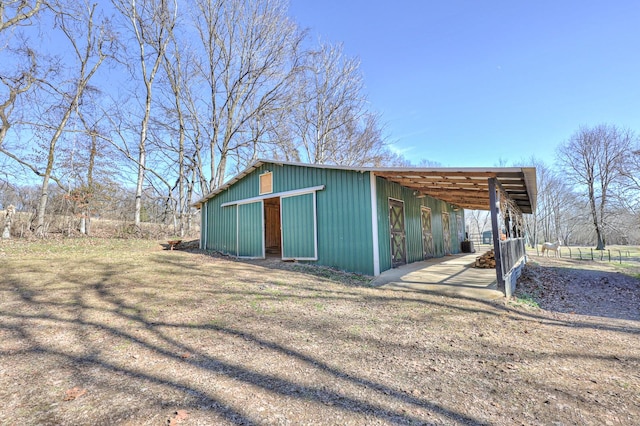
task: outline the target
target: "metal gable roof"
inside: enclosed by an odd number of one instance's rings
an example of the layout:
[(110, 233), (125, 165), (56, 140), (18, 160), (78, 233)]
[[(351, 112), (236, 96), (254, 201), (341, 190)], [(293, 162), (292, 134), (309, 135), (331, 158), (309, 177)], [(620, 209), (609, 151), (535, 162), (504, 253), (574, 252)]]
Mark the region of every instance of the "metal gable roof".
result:
[(524, 213), (534, 213), (536, 206), (537, 189), (536, 182), (536, 171), (534, 167), (457, 168), (425, 168), (403, 167), (378, 168), (372, 167), (354, 167), (310, 164), (261, 159), (256, 161), (246, 169), (221, 186), (194, 203), (195, 207), (200, 208), (202, 204), (228, 188), (262, 165), (269, 164), (356, 171), (357, 172), (371, 172), (375, 175), (396, 183), (413, 190), (418, 194), (427, 195), (467, 209), (489, 210), (489, 193), (488, 178), (495, 178), (502, 188), (514, 201)]

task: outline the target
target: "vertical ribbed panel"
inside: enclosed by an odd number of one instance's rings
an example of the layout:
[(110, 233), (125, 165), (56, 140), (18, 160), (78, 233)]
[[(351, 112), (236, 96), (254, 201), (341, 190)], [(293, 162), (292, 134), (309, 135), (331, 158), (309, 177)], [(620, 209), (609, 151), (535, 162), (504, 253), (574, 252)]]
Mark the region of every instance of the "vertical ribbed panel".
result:
[(237, 255), (237, 247), (236, 243), (237, 237), (236, 225), (237, 217), (237, 206), (218, 207), (220, 203), (214, 199), (209, 202), (208, 209), (207, 249), (217, 251), (228, 254)]
[[(207, 202), (207, 208), (203, 213), (203, 224), (207, 223), (206, 238), (202, 237), (208, 249), (234, 255), (257, 257), (262, 256), (264, 232), (262, 206), (261, 202), (221, 207), (221, 204), (259, 196), (259, 175), (267, 171), (273, 172), (273, 193), (277, 193), (322, 185), (326, 188), (316, 193), (316, 207), (318, 259), (316, 263), (350, 271), (373, 275), (371, 207), (369, 173), (288, 165), (264, 164)], [(434, 256), (439, 257), (444, 255), (442, 228), (442, 212), (450, 212), (451, 253), (458, 253), (460, 249), (460, 237), (464, 236), (464, 211), (453, 211), (452, 206), (442, 201), (430, 197), (416, 198), (411, 190), (381, 178), (376, 178), (380, 271), (391, 269), (389, 217), (388, 212), (388, 201), (389, 197), (404, 201), (407, 255), (407, 262), (414, 262), (423, 259), (422, 234), (420, 209), (423, 205), (431, 209)], [(312, 193), (301, 196), (290, 197), (290, 216), (283, 219), (283, 237), (288, 222), (294, 227), (309, 229), (309, 203), (301, 201), (312, 198)], [(307, 257), (313, 257), (310, 233), (288, 234), (289, 241), (285, 241), (283, 257), (288, 257), (289, 248), (296, 251), (297, 258), (301, 252)], [(236, 228), (240, 215), (240, 229)]]
[(238, 231), (237, 235), (238, 243), (238, 256), (243, 257), (263, 257), (263, 213), (262, 202), (256, 202), (254, 203), (238, 205), (238, 217), (237, 221)]
[(316, 239), (315, 218), (315, 211), (314, 204), (315, 198), (314, 194), (304, 194), (304, 195), (282, 198), (281, 201), (281, 209), (282, 249), (282, 257), (290, 259), (316, 259), (316, 254), (315, 243)]
[(326, 170), (326, 190), (318, 192), (319, 260), (323, 264), (341, 269), (368, 274), (373, 274), (373, 257), (370, 190), (369, 174), (340, 170)]
[[(232, 211), (235, 215), (235, 206), (219, 207), (224, 203), (255, 197), (259, 195), (259, 175), (267, 171), (273, 172), (273, 193), (325, 185), (325, 189), (316, 193), (318, 259), (316, 263), (344, 270), (373, 275), (373, 255), (371, 215), (370, 184), (368, 174), (354, 171), (271, 164), (267, 162), (207, 202), (209, 214), (207, 248), (235, 255), (235, 217), (225, 213)], [(233, 251), (228, 243), (228, 230), (232, 230), (234, 234)]]
[(427, 196), (423, 198), (417, 198), (413, 195), (413, 191), (398, 184), (391, 182), (377, 176), (376, 180), (377, 188), (377, 200), (380, 266), (381, 271), (391, 269), (390, 235), (388, 202), (389, 198), (403, 201), (406, 226), (407, 263), (423, 260), (421, 210), (421, 206), (430, 207), (432, 217), (432, 228), (434, 255), (438, 257), (444, 256), (444, 248), (442, 228), (442, 212), (451, 211), (450, 217), (451, 253), (458, 253), (460, 247), (457, 234), (457, 223), (455, 214), (461, 214), (461, 212), (452, 212), (451, 206), (443, 201)]

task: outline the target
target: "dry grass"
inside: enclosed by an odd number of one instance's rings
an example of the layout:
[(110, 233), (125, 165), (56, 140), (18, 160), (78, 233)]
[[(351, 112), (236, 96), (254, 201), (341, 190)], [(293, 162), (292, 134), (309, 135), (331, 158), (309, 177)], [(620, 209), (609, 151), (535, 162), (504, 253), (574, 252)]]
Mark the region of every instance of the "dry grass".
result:
[[(90, 224), (90, 236), (101, 238), (133, 238), (158, 239), (175, 236), (176, 231), (171, 223), (167, 224), (144, 222), (137, 228), (132, 221), (107, 219), (93, 217)], [(74, 237), (80, 237), (84, 236), (79, 232), (80, 226), (80, 218), (72, 215), (46, 215), (45, 222), (45, 232), (48, 239)], [(12, 237), (24, 239), (36, 239), (30, 228), (34, 225), (35, 217), (32, 213), (18, 212), (13, 217), (11, 232)], [(186, 237), (198, 238), (200, 230), (199, 219), (194, 217), (191, 225), (191, 229)], [(5, 211), (0, 209), (0, 218), (4, 218)]]
[(366, 278), (288, 265), (280, 270), (268, 262), (243, 263), (199, 253), (162, 250), (158, 241), (77, 239), (26, 243), (18, 241), (0, 243), (0, 397), (3, 402), (0, 423), (77, 425), (114, 424), (136, 425), (183, 424), (560, 424), (640, 424), (640, 317), (598, 316), (443, 296), (438, 294), (398, 292), (368, 287)]

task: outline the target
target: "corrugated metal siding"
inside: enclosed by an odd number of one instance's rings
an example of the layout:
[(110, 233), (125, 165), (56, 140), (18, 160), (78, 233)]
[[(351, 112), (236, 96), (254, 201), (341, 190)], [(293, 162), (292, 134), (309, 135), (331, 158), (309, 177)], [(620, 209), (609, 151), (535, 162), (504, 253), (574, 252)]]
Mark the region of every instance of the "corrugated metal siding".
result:
[(262, 202), (257, 202), (253, 203), (238, 205), (238, 217), (237, 221), (238, 231), (237, 237), (238, 241), (238, 256), (243, 257), (263, 257), (263, 209)]
[(423, 260), (422, 233), (420, 210), (422, 205), (431, 208), (432, 218), (432, 231), (434, 246), (434, 252), (436, 257), (444, 256), (444, 246), (442, 230), (442, 212), (451, 212), (450, 217), (451, 249), (453, 254), (460, 251), (455, 220), (455, 214), (452, 210), (451, 206), (443, 201), (430, 197), (416, 198), (411, 190), (382, 178), (376, 177), (378, 222), (380, 266), (381, 271), (391, 269), (390, 236), (388, 198), (398, 199), (404, 202), (404, 208), (406, 227), (407, 263)]
[(225, 229), (232, 227), (235, 236), (235, 222), (227, 215), (220, 213), (232, 209), (236, 212), (234, 207), (219, 207), (223, 203), (259, 196), (259, 175), (267, 170), (273, 172), (273, 189), (274, 193), (325, 185), (325, 189), (317, 192), (318, 257), (317, 263), (345, 270), (367, 274), (373, 274), (373, 249), (371, 225), (371, 208), (369, 174), (345, 170), (336, 170), (286, 165), (281, 165), (266, 163), (227, 189), (208, 201), (209, 218), (207, 240), (207, 249), (216, 250), (231, 254), (236, 252), (225, 249), (228, 245), (217, 240), (226, 235)]
[(370, 183), (368, 173), (363, 173), (338, 170), (327, 170), (326, 177), (326, 190), (318, 192), (318, 228), (319, 260), (324, 264), (346, 270), (373, 275), (373, 250), (371, 216)]
[(208, 225), (206, 241), (207, 245), (206, 249), (211, 250), (219, 251), (223, 253), (237, 255), (237, 206), (219, 207), (219, 203), (215, 199), (209, 202), (207, 208), (207, 221)]
[(282, 198), (281, 202), (282, 232), (282, 258), (289, 258), (308, 259), (316, 257), (315, 240), (316, 242), (315, 216), (315, 211), (314, 206), (315, 198), (314, 194), (304, 194), (304, 195)]
[(452, 235), (452, 246), (457, 249), (455, 252), (459, 252), (461, 249), (461, 243), (465, 238), (465, 229), (464, 210), (460, 208), (460, 210), (453, 212), (452, 215), (455, 221), (455, 225), (454, 227), (456, 231), (455, 235)]

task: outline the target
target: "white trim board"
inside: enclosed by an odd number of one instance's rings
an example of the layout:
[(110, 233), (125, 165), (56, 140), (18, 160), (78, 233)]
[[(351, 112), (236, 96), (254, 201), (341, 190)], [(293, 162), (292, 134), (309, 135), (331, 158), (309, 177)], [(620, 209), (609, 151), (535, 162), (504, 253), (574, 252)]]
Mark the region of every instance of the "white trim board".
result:
[(378, 225), (377, 193), (376, 176), (370, 172), (370, 182), (371, 204), (371, 220), (372, 234), (373, 256), (373, 268), (374, 276), (380, 276), (380, 265)]
[(202, 245), (201, 249), (207, 250), (207, 246), (208, 224), (208, 208), (205, 204), (204, 213), (204, 227), (201, 227), (201, 233), (204, 232), (204, 236), (201, 240), (201, 245)]
[(293, 190), (270, 194), (239, 200), (223, 203), (219, 206), (224, 207), (235, 205), (246, 204), (257, 202), (265, 199), (279, 197), (283, 198), (317, 192), (325, 189), (325, 185), (319, 185), (319, 186), (304, 188)]

